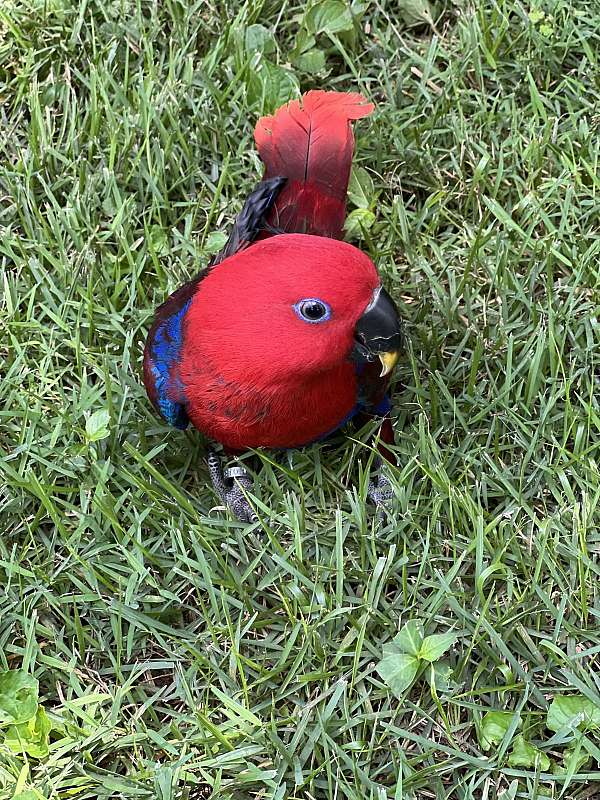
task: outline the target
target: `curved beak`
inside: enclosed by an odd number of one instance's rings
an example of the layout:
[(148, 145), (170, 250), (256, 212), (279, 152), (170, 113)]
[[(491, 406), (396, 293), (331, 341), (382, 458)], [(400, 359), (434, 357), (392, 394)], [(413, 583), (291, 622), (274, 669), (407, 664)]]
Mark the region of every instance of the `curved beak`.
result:
[(381, 377), (390, 373), (398, 360), (403, 341), (403, 337), (399, 313), (392, 299), (386, 290), (381, 287), (375, 293), (372, 301), (358, 321), (355, 327), (355, 340), (354, 353), (359, 359), (371, 362), (378, 358), (382, 363)]

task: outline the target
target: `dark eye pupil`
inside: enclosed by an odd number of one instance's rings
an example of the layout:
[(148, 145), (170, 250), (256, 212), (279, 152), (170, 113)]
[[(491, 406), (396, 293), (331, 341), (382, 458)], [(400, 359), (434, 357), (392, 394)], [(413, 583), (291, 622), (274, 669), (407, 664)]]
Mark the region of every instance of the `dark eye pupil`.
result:
[(302, 319), (307, 322), (320, 322), (329, 319), (331, 311), (327, 303), (317, 298), (306, 298), (297, 302), (293, 307), (296, 314)]
[(325, 308), (321, 303), (315, 302), (308, 302), (303, 305), (302, 310), (303, 315), (311, 320), (315, 320), (319, 319), (324, 316), (325, 312)]

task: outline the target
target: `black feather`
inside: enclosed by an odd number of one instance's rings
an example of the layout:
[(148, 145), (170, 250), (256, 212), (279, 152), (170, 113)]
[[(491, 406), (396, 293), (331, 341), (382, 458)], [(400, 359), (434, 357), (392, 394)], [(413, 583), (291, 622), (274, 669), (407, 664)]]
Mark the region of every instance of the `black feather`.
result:
[(261, 182), (247, 198), (243, 207), (236, 219), (225, 247), (211, 260), (210, 267), (214, 266), (247, 246), (255, 240), (264, 227), (264, 219), (268, 214), (273, 206), (281, 189), (288, 178), (278, 176)]

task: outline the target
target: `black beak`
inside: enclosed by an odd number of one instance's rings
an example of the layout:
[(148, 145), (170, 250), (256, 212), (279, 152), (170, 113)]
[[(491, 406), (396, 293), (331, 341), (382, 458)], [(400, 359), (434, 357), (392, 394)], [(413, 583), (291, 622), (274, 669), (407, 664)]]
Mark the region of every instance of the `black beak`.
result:
[(359, 360), (372, 362), (378, 357), (382, 364), (381, 376), (387, 375), (394, 367), (398, 359), (403, 343), (403, 336), (399, 313), (391, 297), (384, 288), (380, 288), (376, 293), (372, 301), (358, 321), (355, 327), (355, 345), (352, 354)]

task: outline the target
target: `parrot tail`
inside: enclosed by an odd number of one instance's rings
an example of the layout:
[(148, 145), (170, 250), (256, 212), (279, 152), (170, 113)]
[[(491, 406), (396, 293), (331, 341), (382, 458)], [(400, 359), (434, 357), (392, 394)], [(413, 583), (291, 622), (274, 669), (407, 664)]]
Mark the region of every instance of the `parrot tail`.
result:
[(271, 116), (260, 118), (255, 129), (255, 139), (259, 154), (265, 165), (264, 180), (282, 176), (287, 179), (266, 219), (266, 223), (273, 233), (306, 233), (342, 239), (346, 210), (346, 198), (354, 147), (351, 121), (367, 116), (375, 107), (358, 93), (329, 92), (313, 90), (281, 107)]

